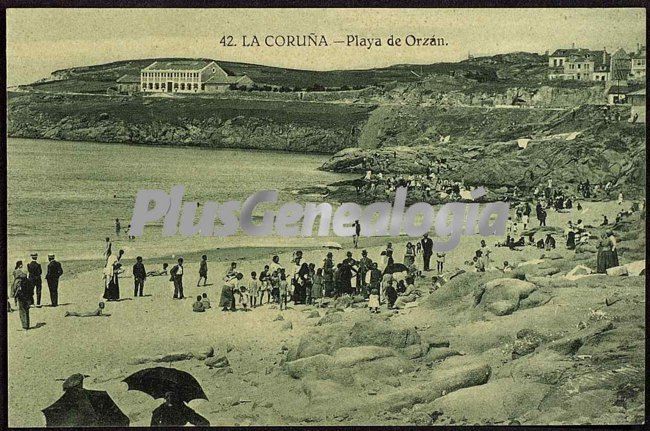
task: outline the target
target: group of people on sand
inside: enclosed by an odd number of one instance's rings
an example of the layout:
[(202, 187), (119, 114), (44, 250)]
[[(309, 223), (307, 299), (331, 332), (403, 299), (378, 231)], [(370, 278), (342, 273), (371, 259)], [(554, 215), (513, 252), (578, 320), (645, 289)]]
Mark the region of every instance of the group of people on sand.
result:
[[(423, 275), (416, 262), (416, 257), (421, 254), (425, 272), (430, 270), (430, 261), (433, 253), (431, 240), (426, 233), (416, 245), (408, 242), (402, 263), (395, 262), (393, 245), (389, 242), (377, 261), (373, 261), (368, 255), (367, 250), (363, 250), (357, 259), (352, 251), (348, 251), (345, 258), (336, 263), (332, 252), (328, 252), (321, 263), (306, 262), (300, 249), (295, 251), (287, 265), (281, 263), (279, 255), (273, 256), (270, 263), (264, 266), (260, 272), (252, 271), (248, 277), (238, 270), (236, 262), (232, 262), (224, 277), (218, 307), (223, 311), (250, 310), (265, 304), (276, 304), (281, 310), (287, 308), (288, 304), (309, 304), (320, 305), (325, 298), (338, 298), (344, 296), (359, 296), (368, 301), (371, 309), (376, 311), (380, 304), (385, 304), (391, 309), (400, 295), (411, 294), (416, 278)], [(199, 304), (207, 297), (197, 297), (192, 310), (200, 312), (206, 309)], [(443, 272), (444, 254), (437, 255), (439, 273)]]
[[(32, 253), (30, 256), (31, 259), (25, 270), (22, 260), (16, 261), (13, 272), (13, 280), (11, 286), (11, 296), (14, 300), (14, 306), (18, 308), (21, 324), (24, 330), (30, 330), (30, 307), (40, 308), (42, 296), (42, 278), (43, 270), (41, 265), (38, 261), (38, 253)], [(63, 273), (62, 265), (55, 259), (55, 255), (51, 253), (48, 256), (48, 261), (45, 278), (47, 283), (52, 307), (58, 307), (58, 294), (59, 280)], [(7, 307), (9, 312), (13, 312), (13, 308), (8, 300)]]

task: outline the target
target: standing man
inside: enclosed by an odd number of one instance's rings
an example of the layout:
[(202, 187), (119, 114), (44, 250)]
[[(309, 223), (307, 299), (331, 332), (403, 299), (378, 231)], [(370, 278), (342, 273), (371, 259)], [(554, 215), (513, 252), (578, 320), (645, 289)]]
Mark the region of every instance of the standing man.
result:
[(33, 292), (29, 281), (26, 274), (23, 271), (23, 262), (20, 260), (16, 262), (15, 269), (13, 273), (14, 280), (12, 286), (12, 294), (18, 307), (22, 328), (25, 330), (30, 330), (29, 310), (33, 300)]
[(37, 262), (38, 255), (37, 253), (33, 253), (30, 255), (32, 260), (30, 262), (27, 266), (28, 274), (28, 279), (29, 281), (35, 289), (36, 293), (36, 307), (40, 308), (41, 306), (42, 282), (41, 277), (42, 273), (42, 269), (41, 264)]
[(362, 250), (361, 254), (362, 256), (358, 263), (357, 280), (357, 287), (365, 297), (370, 292), (367, 288), (366, 278), (366, 274), (372, 269), (372, 260), (368, 256), (367, 250)]
[(133, 266), (134, 286), (134, 297), (138, 296), (143, 297), (143, 292), (144, 285), (146, 278), (146, 271), (142, 261), (143, 260), (141, 256), (137, 256), (136, 262)]
[(178, 264), (173, 267), (170, 272), (171, 276), (171, 281), (173, 281), (174, 287), (174, 294), (173, 299), (184, 299), (182, 279), (183, 279), (183, 258), (178, 258)]
[(430, 271), (430, 260), (432, 256), (433, 252), (433, 242), (431, 238), (429, 238), (428, 233), (424, 233), (423, 237), (420, 242), (422, 247), (423, 255), (423, 267), (424, 271)]
[(121, 225), (118, 217), (117, 219), (116, 217), (115, 222), (115, 232), (117, 237), (121, 236), (120, 235), (121, 229)]
[(55, 260), (55, 254), (48, 254), (48, 260), (49, 262), (47, 268), (46, 281), (47, 281), (50, 294), (51, 301), (51, 305), (54, 307), (58, 306), (58, 289), (59, 279), (63, 273), (63, 271), (60, 263)]
[(323, 279), (325, 295), (327, 297), (331, 297), (334, 292), (334, 271), (333, 254), (330, 252), (328, 252), (323, 264)]

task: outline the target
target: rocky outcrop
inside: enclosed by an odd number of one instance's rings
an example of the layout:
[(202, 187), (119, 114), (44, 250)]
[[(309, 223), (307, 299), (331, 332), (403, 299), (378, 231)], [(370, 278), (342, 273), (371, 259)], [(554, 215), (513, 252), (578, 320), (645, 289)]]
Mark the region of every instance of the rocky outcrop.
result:
[(25, 93), (12, 95), (8, 102), (8, 136), (13, 137), (156, 145), (184, 145), (223, 148), (244, 148), (285, 150), (321, 153), (334, 153), (344, 148), (357, 146), (356, 130), (366, 118), (367, 108), (362, 108), (299, 102), (247, 101), (223, 101), (207, 99), (185, 100), (169, 100), (161, 98), (54, 95)]

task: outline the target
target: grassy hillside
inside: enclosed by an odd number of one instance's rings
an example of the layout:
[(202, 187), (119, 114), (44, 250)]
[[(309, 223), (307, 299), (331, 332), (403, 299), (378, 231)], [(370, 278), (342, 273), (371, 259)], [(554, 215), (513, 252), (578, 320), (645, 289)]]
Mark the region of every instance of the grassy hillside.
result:
[[(412, 65), (408, 64), (363, 70), (314, 71), (282, 68), (260, 65), (232, 62), (218, 61), (219, 65), (231, 75), (248, 75), (257, 83), (303, 89), (316, 85), (328, 88), (380, 86), (392, 82), (416, 82), (427, 76), (434, 75), (444, 75), (469, 78), (481, 82), (497, 82), (502, 79), (535, 80), (541, 79), (546, 57), (535, 54), (517, 53), (502, 56), (486, 57), (455, 63), (440, 63), (425, 65)], [(158, 58), (122, 61), (98, 65), (72, 68), (53, 72), (51, 77), (28, 86), (45, 91), (52, 91), (102, 93), (115, 84), (115, 80), (125, 74), (138, 75), (141, 69), (157, 60), (171, 60)]]

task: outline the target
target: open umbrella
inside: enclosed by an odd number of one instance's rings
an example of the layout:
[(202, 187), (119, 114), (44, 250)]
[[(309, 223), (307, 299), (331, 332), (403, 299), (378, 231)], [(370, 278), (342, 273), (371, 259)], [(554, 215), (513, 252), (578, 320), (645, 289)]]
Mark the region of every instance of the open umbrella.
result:
[(71, 388), (66, 390), (62, 397), (50, 406), (42, 410), (46, 420), (46, 427), (86, 427), (117, 426), (128, 427), (130, 423), (129, 419), (119, 408), (105, 391), (101, 391), (89, 390), (81, 388)]
[(391, 274), (401, 272), (408, 271), (408, 267), (402, 263), (393, 263), (391, 267), (390, 268), (389, 267), (387, 272)]
[(166, 392), (175, 392), (181, 401), (188, 402), (195, 399), (208, 399), (200, 385), (194, 377), (188, 373), (174, 368), (156, 367), (141, 370), (122, 380), (128, 385), (128, 390), (137, 390), (146, 393), (154, 398), (164, 398)]

